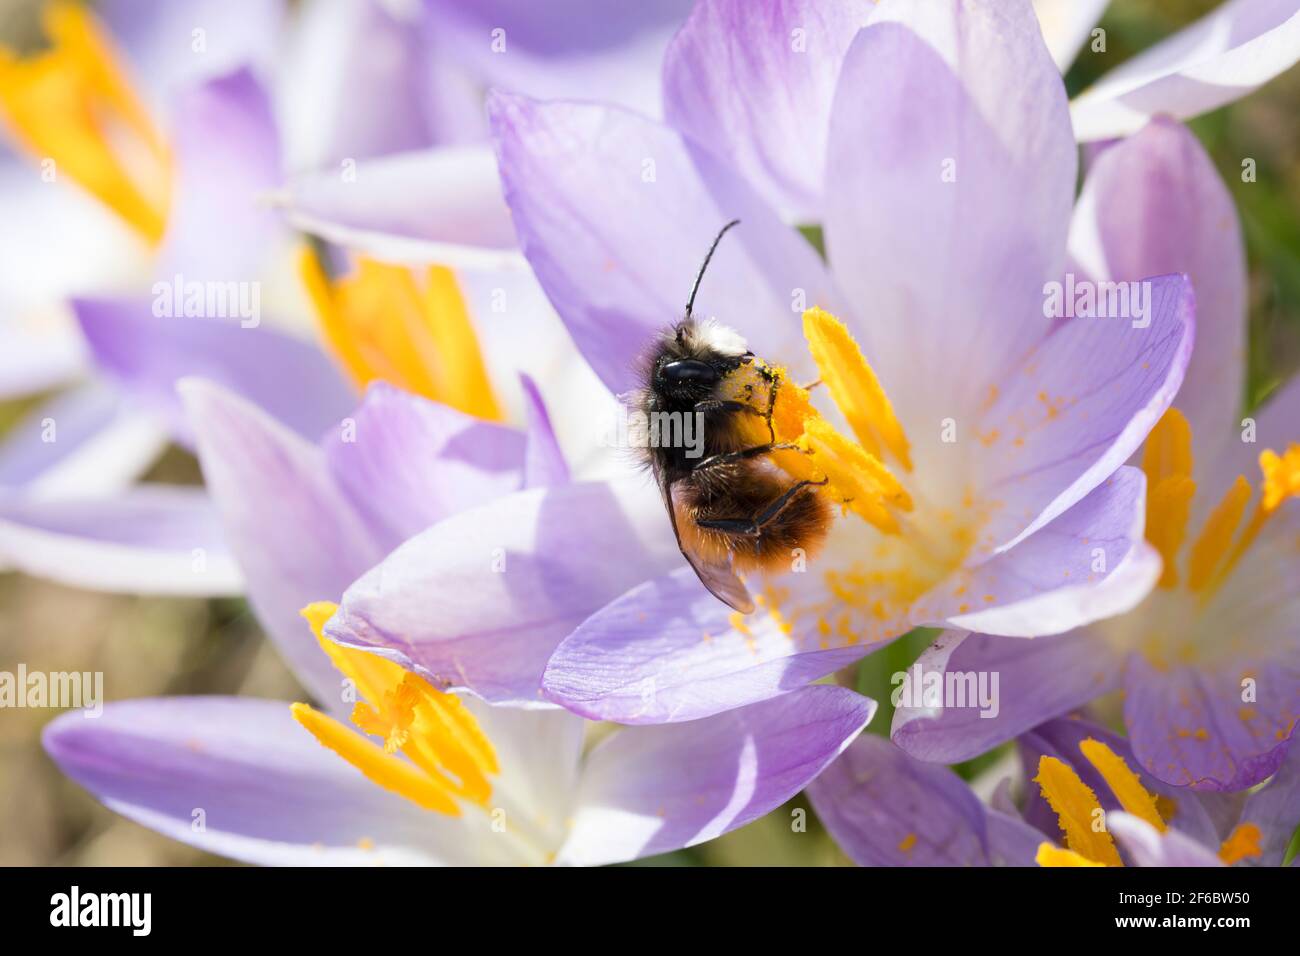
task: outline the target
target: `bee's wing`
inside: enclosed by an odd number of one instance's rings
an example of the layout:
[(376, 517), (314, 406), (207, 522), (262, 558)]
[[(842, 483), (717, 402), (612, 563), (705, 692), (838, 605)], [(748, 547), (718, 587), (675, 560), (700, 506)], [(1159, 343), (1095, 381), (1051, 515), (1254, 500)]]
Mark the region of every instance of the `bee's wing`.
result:
[(751, 613), (755, 609), (755, 605), (744, 584), (734, 572), (729, 561), (710, 560), (697, 552), (684, 542), (678, 528), (677, 513), (678, 503), (673, 491), (674, 486), (660, 478), (660, 485), (674, 534), (681, 552), (706, 588), (720, 600), (743, 614)]

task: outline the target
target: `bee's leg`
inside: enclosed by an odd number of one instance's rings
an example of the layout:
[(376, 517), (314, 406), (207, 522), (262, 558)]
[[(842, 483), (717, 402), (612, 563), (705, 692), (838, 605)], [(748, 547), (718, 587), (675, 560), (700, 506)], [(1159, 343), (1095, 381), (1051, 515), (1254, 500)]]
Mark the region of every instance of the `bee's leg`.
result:
[(805, 390), (810, 390), (821, 385), (823, 381), (819, 378), (806, 385), (801, 387)]
[(700, 527), (746, 537), (757, 537), (761, 535), (764, 527), (776, 519), (792, 502), (797, 494), (809, 486), (822, 486), (828, 484), (828, 478), (818, 481), (802, 480), (795, 483), (757, 515), (751, 518), (711, 519), (697, 519), (696, 524)]
[(692, 475), (708, 469), (732, 462), (760, 457), (774, 451), (789, 450), (811, 453), (795, 444), (788, 443), (771, 443), (754, 446), (739, 451), (716, 454), (700, 460), (691, 470)]

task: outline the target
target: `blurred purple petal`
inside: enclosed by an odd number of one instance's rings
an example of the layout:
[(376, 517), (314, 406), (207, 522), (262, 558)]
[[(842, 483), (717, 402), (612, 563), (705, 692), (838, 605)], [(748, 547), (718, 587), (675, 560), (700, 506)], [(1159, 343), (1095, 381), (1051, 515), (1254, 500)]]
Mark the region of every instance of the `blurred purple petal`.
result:
[(176, 98), (171, 136), (176, 172), (166, 231), (154, 274), (165, 281), (180, 273), (187, 281), (255, 283), (266, 271), (273, 245), (280, 237), (281, 226), (264, 195), (279, 182), (281, 161), (277, 130), (269, 96), (248, 69), (242, 69), (182, 91)]
[(931, 707), (926, 699), (903, 702), (895, 711), (891, 733), (894, 742), (913, 757), (931, 762), (952, 763), (970, 759), (1048, 720), (1065, 713), (1112, 689), (1118, 682), (1123, 660), (1102, 642), (1085, 631), (1031, 640), (947, 631), (919, 657), (908, 673), (952, 675), (966, 687), (972, 677), (977, 683), (982, 676), (990, 690), (997, 675), (995, 707), (985, 707), (969, 696), (964, 707), (954, 700), (947, 706)]
[(53, 500), (0, 497), (0, 561), (27, 573), (75, 587), (132, 594), (217, 596), (242, 594), (241, 572), (229, 553), (213, 505), (201, 488), (141, 485), (105, 499), (58, 498)]
[(793, 797), (835, 759), (870, 720), (875, 704), (846, 688), (809, 687), (789, 695), (702, 720), (670, 726), (622, 729), (596, 747), (586, 760), (570, 835), (559, 857), (562, 862), (595, 865), (647, 856), (701, 843), (749, 823)]
[(1272, 779), (1263, 787), (1248, 796), (1241, 812), (1241, 821), (1253, 824), (1259, 828), (1261, 856), (1247, 860), (1251, 865), (1278, 866), (1282, 864), (1293, 834), (1300, 823), (1300, 748), (1293, 748)]
[(542, 706), (541, 681), (544, 664), (558, 643), (591, 613), (639, 582), (660, 574), (680, 560), (656, 490), (640, 479), (617, 484), (581, 483), (524, 491), (452, 516), (403, 544), (345, 591), (339, 612), (326, 624), (326, 635), (342, 644), (371, 650), (418, 672), (440, 687), (466, 690), (493, 703)]
[(525, 416), (527, 424), (527, 440), (524, 464), (524, 487), (541, 487), (567, 483), (570, 479), (570, 472), (557, 440), (542, 396), (535, 382), (530, 376), (521, 373), (520, 377), (525, 399)]
[(245, 576), (249, 599), (260, 620), (295, 673), (324, 704), (339, 707), (340, 679), (298, 611), (314, 601), (338, 600), (350, 583), (383, 557), (383, 547), (331, 478), (322, 452), (269, 417), (262, 409), (212, 384), (189, 379), (179, 388), (195, 432), (206, 485), (222, 518), (229, 546)]
[(780, 0), (757, 9), (745, 0), (708, 0), (698, 3), (668, 48), (664, 65), (664, 114), (670, 123), (725, 158), (789, 218), (810, 222), (821, 220), (827, 130), (832, 100), (844, 55), (857, 30), (868, 20), (872, 8), (855, 0)]
[(1110, 71), (1073, 102), (1071, 111), (1075, 132), (1080, 141), (1127, 135), (1137, 131), (1154, 115), (1164, 114), (1186, 120), (1238, 99), (1293, 66), (1300, 58), (1300, 11), (1293, 0), (1228, 0), (1202, 18)]
[(462, 819), (434, 814), (375, 785), (319, 743), (291, 717), (289, 703), (225, 697), (178, 697), (108, 703), (99, 719), (88, 719), (79, 711), (62, 715), (47, 726), (42, 739), (46, 750), (62, 770), (115, 811), (165, 835), (213, 853), (253, 863), (277, 865), (351, 865), (508, 862), (490, 856), (504, 841), (492, 840), (486, 825), (480, 835), (467, 833)]
[(120, 382), (128, 393), (158, 414), (184, 443), (191, 442), (191, 433), (174, 386), (183, 377), (199, 375), (250, 399), (301, 434), (314, 438), (336, 423), (354, 405), (354, 395), (331, 361), (318, 348), (274, 330), (244, 326), (241, 320), (183, 316), (161, 317), (154, 312), (174, 305), (175, 281), (168, 279), (155, 286), (155, 303), (140, 299), (81, 299), (74, 302), (76, 314), (97, 363)]
[(813, 248), (717, 159), (685, 141), (672, 129), (626, 111), (579, 103), (540, 103), (520, 97), (496, 95), (489, 106), (505, 190), (524, 254), (583, 354), (609, 388), (617, 394), (636, 386), (634, 364), (654, 334), (680, 317), (707, 249), (722, 225), (735, 218), (742, 222), (717, 249), (696, 301), (696, 313), (736, 324), (755, 352), (789, 364), (809, 364), (799, 322), (803, 302), (835, 308), (828, 275)]

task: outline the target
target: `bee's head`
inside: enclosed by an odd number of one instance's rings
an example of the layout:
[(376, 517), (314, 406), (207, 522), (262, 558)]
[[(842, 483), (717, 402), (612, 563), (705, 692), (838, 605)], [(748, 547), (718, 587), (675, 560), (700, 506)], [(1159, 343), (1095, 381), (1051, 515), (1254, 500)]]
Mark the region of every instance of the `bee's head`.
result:
[(724, 378), (751, 357), (742, 338), (732, 330), (711, 321), (686, 320), (676, 326), (664, 337), (654, 361), (651, 384), (655, 391), (676, 403), (692, 404), (710, 396)]

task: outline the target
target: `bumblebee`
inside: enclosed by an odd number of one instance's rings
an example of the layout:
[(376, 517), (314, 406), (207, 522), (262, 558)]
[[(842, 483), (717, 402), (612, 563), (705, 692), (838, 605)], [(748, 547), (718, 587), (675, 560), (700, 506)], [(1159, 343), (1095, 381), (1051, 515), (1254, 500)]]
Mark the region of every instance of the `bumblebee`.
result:
[(680, 550), (705, 586), (721, 600), (743, 614), (754, 610), (754, 602), (737, 573), (786, 567), (795, 553), (811, 554), (823, 541), (832, 523), (833, 507), (821, 490), (826, 480), (797, 479), (773, 463), (773, 453), (799, 450), (792, 444), (778, 442), (773, 420), (783, 373), (750, 351), (741, 335), (711, 319), (697, 320), (693, 314), (695, 298), (711, 258), (724, 234), (739, 222), (727, 223), (714, 239), (696, 276), (683, 318), (664, 332), (647, 352), (641, 371), (642, 388), (635, 401), (648, 422), (665, 422), (690, 416), (699, 442), (663, 441), (665, 434), (689, 434), (691, 429), (652, 428), (644, 456), (658, 483)]

